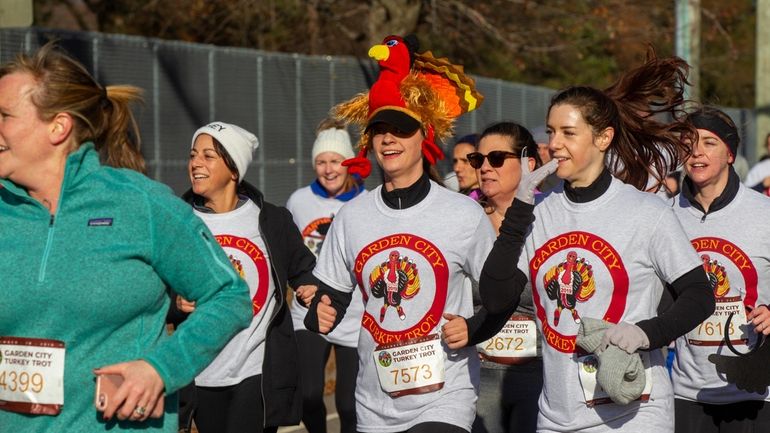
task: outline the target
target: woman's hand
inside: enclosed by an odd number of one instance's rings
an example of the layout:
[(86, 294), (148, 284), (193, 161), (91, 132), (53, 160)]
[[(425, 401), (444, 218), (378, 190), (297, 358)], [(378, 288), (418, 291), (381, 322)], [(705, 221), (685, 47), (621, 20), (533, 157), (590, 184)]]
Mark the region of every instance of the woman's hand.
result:
[(154, 368), (144, 360), (136, 360), (112, 365), (93, 370), (95, 374), (117, 374), (123, 377), (124, 381), (114, 396), (114, 404), (103, 413), (104, 420), (110, 420), (114, 414), (120, 420), (145, 421), (148, 417), (161, 418), (164, 412), (164, 384), (162, 379)]
[(450, 349), (459, 349), (464, 347), (468, 344), (469, 338), (467, 323), (464, 317), (448, 313), (444, 313), (443, 318), (449, 321), (442, 326), (442, 332), (444, 340)]
[(195, 309), (196, 301), (189, 301), (185, 299), (178, 295), (177, 294), (176, 301), (176, 305), (178, 310), (182, 312), (187, 314), (192, 313)]
[(747, 319), (753, 324), (755, 328), (755, 332), (760, 333), (764, 335), (770, 335), (770, 311), (766, 305), (760, 305), (755, 308), (748, 314)]
[(300, 300), (304, 306), (308, 307), (310, 304), (318, 288), (316, 285), (303, 285), (295, 289), (295, 295), (296, 299)]
[(325, 334), (329, 333), (336, 319), (337, 313), (336, 309), (332, 305), (331, 299), (325, 294), (321, 296), (321, 298), (317, 305), (318, 327), (320, 333)]
[(557, 170), (558, 166), (558, 161), (553, 159), (532, 172), (529, 171), (528, 159), (525, 151), (523, 151), (521, 161), (521, 175), (515, 198), (523, 202), (530, 204), (535, 204), (535, 192), (538, 186), (544, 179)]
[(618, 347), (630, 354), (634, 353), (639, 349), (648, 349), (650, 344), (649, 339), (644, 331), (638, 326), (632, 323), (624, 322), (620, 322), (609, 327), (604, 333), (599, 351), (605, 350), (611, 344)]

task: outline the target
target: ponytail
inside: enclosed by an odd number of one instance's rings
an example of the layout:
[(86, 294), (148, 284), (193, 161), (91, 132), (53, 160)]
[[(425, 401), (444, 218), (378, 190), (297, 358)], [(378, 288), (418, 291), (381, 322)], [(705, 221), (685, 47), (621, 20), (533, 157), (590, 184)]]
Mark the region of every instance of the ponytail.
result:
[(32, 55), (20, 54), (15, 59), (0, 68), (0, 77), (13, 73), (24, 73), (32, 75), (37, 83), (37, 87), (31, 96), (31, 101), (36, 107), (41, 120), (49, 120), (59, 113), (67, 113), (74, 119), (74, 125), (70, 134), (74, 151), (84, 142), (93, 141), (105, 164), (115, 167), (132, 169), (145, 173), (145, 163), (140, 151), (140, 138), (137, 124), (129, 106), (133, 102), (141, 99), (141, 89), (126, 85), (101, 87), (81, 63), (57, 50), (55, 42), (49, 42)]
[(138, 126), (129, 106), (133, 102), (141, 99), (141, 90), (132, 86), (115, 85), (106, 87), (104, 109), (107, 113), (106, 122), (99, 135), (95, 139), (97, 146), (103, 156), (105, 163), (110, 166), (133, 169), (142, 173), (146, 172), (145, 162), (140, 150), (141, 143)]
[[(645, 189), (650, 177), (662, 183), (668, 173), (674, 171), (691, 151), (684, 141), (698, 136), (696, 130), (684, 120), (684, 94), (689, 66), (685, 61), (677, 57), (659, 58), (650, 50), (646, 61), (643, 65), (628, 72), (604, 91), (586, 86), (571, 87), (556, 94), (552, 99), (549, 110), (555, 105), (568, 104), (578, 109), (595, 133), (609, 127), (613, 128), (615, 133), (608, 149), (610, 171), (621, 180), (641, 190)], [(661, 115), (669, 120), (660, 120)]]

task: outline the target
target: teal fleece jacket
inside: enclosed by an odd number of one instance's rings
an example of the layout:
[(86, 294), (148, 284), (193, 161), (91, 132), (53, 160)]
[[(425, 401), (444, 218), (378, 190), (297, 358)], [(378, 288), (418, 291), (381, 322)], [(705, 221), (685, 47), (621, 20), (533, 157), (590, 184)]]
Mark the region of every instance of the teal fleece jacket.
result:
[[(87, 143), (68, 157), (58, 208), (54, 216), (23, 189), (6, 179), (0, 182), (0, 336), (56, 339), (65, 342), (64, 403), (59, 416), (31, 416), (0, 410), (0, 430), (32, 432), (93, 432), (136, 428), (149, 432), (177, 432), (176, 390), (192, 381), (235, 333), (248, 326), (252, 315), (248, 289), (204, 224), (193, 213), (189, 205), (173, 195), (169, 188), (133, 171), (102, 166), (92, 143)], [(163, 379), (167, 395), (164, 418), (143, 423), (104, 421), (94, 407), (94, 368), (137, 359), (149, 361)], [(169, 307), (168, 287), (186, 298), (197, 301), (196, 311), (170, 337), (165, 330), (165, 317)]]

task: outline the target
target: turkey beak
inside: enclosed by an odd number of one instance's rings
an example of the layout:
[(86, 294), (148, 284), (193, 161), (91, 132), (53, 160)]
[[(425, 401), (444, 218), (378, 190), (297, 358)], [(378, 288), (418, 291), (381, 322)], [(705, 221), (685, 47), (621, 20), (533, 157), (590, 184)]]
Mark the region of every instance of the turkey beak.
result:
[(380, 45), (375, 45), (371, 47), (368, 53), (369, 57), (370, 57), (378, 61), (383, 61), (388, 59), (389, 55), (389, 48), (383, 44), (378, 44)]

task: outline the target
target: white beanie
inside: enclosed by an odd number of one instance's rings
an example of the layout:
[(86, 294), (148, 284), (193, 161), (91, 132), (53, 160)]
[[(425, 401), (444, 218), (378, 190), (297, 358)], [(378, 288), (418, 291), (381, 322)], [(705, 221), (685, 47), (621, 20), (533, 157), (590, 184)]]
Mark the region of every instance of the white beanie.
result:
[(345, 159), (349, 159), (355, 156), (349, 135), (345, 129), (329, 128), (319, 132), (312, 148), (312, 158), (313, 164), (318, 155), (325, 152), (333, 152), (343, 156)]
[(238, 182), (241, 183), (251, 161), (253, 152), (258, 148), (259, 142), (257, 137), (253, 134), (238, 126), (221, 122), (213, 122), (198, 129), (194, 134), (192, 140), (193, 147), (197, 137), (202, 134), (206, 134), (211, 136), (217, 140), (224, 148), (235, 164), (238, 172)]

